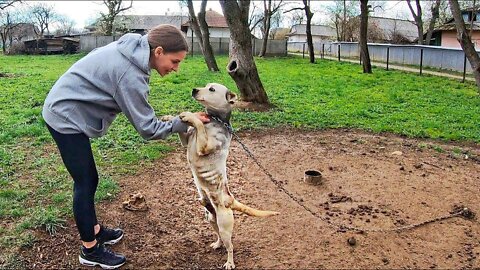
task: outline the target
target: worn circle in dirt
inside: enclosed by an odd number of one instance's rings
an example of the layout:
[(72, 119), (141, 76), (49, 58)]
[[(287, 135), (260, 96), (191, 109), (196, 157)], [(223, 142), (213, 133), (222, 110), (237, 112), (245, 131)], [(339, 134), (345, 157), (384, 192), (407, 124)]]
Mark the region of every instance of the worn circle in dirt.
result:
[[(408, 139), (388, 134), (370, 134), (353, 130), (302, 131), (298, 130), (276, 129), (257, 132), (245, 132), (238, 134), (256, 157), (277, 180), (284, 181), (287, 190), (302, 200), (310, 209), (334, 222), (358, 227), (392, 228), (416, 223), (450, 213), (453, 205), (470, 207), (473, 213), (479, 213), (480, 175), (480, 146), (472, 144), (447, 144), (437, 141)], [(256, 208), (278, 211), (280, 215), (267, 218), (254, 218), (236, 213), (233, 239), (235, 263), (238, 269), (257, 268), (283, 269), (320, 268), (479, 268), (480, 225), (477, 219), (455, 218), (429, 224), (407, 231), (383, 233), (369, 233), (339, 232), (311, 215), (280, 191), (246, 154), (240, 145), (233, 140), (227, 162), (230, 190), (239, 200)], [(125, 238), (112, 249), (126, 255), (128, 260), (126, 268), (142, 269), (181, 268), (219, 268), (226, 260), (225, 249), (213, 250), (209, 246), (216, 238), (210, 226), (204, 219), (204, 212), (197, 200), (196, 190), (188, 167), (184, 150), (177, 144), (179, 150), (135, 175), (119, 180), (122, 190), (117, 199), (98, 205), (97, 215), (106, 225), (119, 226), (125, 230)], [(20, 253), (27, 268), (78, 268), (78, 235), (71, 219), (68, 228), (52, 238), (39, 229), (37, 235), (39, 239), (32, 247), (22, 249)], [(122, 208), (122, 201), (139, 192), (148, 198), (149, 211), (128, 211)], [(329, 180), (318, 186), (304, 185), (302, 177), (305, 171), (312, 168), (322, 171), (322, 177)]]

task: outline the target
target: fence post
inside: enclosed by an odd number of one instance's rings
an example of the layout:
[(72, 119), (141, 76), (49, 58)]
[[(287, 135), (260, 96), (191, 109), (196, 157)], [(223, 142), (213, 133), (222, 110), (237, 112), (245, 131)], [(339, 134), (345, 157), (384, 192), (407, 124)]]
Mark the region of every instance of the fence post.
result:
[(191, 55), (193, 58), (194, 50), (194, 44), (193, 33), (193, 29), (190, 31), (192, 32), (191, 39)]
[(389, 55), (390, 47), (387, 47), (387, 56), (386, 69), (388, 72), (389, 68)]
[(422, 75), (423, 61), (423, 50), (424, 50), (422, 47), (420, 54), (421, 54), (420, 57), (420, 76)]
[(324, 52), (325, 44), (324, 42), (322, 45), (322, 51), (321, 58), (324, 59), (324, 55), (325, 51)]
[(341, 55), (340, 51), (341, 47), (339, 43), (338, 46), (338, 61), (341, 61)]
[(303, 58), (305, 58), (305, 43), (303, 43), (302, 57)]
[(466, 61), (467, 57), (466, 59), (466, 54), (464, 54), (464, 58), (463, 69), (463, 74), (462, 83), (466, 82), (465, 81), (466, 71)]
[(219, 41), (219, 52), (217, 53), (222, 54), (222, 39), (220, 36)]

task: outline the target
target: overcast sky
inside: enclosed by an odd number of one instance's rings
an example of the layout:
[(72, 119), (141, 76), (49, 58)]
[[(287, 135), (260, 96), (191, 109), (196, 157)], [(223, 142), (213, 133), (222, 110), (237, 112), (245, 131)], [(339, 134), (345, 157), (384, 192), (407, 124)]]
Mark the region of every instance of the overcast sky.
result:
[[(81, 29), (85, 26), (93, 22), (94, 19), (98, 17), (101, 11), (106, 12), (106, 8), (102, 1), (26, 1), (30, 6), (36, 2), (43, 2), (54, 7), (55, 11), (59, 13), (67, 16), (76, 22), (76, 28)], [(182, 11), (178, 1), (141, 1), (135, 0), (131, 9), (130, 9), (123, 14), (148, 15), (162, 15), (166, 13), (170, 14), (174, 13), (178, 14)], [(394, 18), (405, 18), (412, 19), (405, 1), (385, 1), (385, 11), (376, 8), (372, 16), (384, 16)], [(326, 16), (323, 7), (330, 1), (312, 1), (312, 8), (315, 12), (313, 20), (314, 23), (325, 22)], [(206, 9), (210, 8), (222, 14), (222, 10), (219, 1), (209, 1)], [(293, 5), (301, 6), (303, 1), (289, 1)], [(200, 1), (194, 1), (195, 8), (198, 12)], [(184, 7), (183, 12), (189, 12)], [(123, 1), (127, 3), (130, 1)]]

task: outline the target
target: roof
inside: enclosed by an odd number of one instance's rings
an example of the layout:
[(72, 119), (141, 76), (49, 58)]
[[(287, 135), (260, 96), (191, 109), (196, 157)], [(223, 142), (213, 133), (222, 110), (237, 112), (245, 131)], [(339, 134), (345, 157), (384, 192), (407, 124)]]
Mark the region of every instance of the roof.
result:
[[(433, 30), (436, 32), (442, 31), (446, 31), (455, 30), (456, 32), (456, 27), (454, 22), (450, 23), (447, 23), (438, 27)], [(480, 22), (474, 22), (473, 25), (473, 30), (480, 30)], [(471, 29), (470, 24), (469, 22), (465, 22), (466, 29), (469, 30)]]
[[(207, 25), (211, 28), (228, 28), (228, 25), (224, 16), (221, 14), (211, 9), (210, 9), (205, 12), (205, 18)], [(184, 26), (189, 26), (190, 22), (188, 21), (181, 25)]]
[(387, 40), (391, 40), (394, 33), (400, 34), (411, 41), (415, 40), (418, 36), (418, 31), (417, 27), (414, 22), (409, 20), (389, 18), (381, 17), (372, 17), (374, 16), (368, 18), (369, 23), (375, 24), (383, 33)]
[[(311, 25), (311, 32), (312, 36), (318, 36), (335, 37), (337, 36), (335, 28), (325, 25)], [(290, 33), (287, 34), (287, 36), (300, 35), (306, 35), (306, 24), (300, 24), (292, 26)]]
[(116, 22), (125, 24), (126, 29), (133, 29), (148, 30), (158, 25), (163, 24), (170, 24), (180, 28), (182, 24), (187, 18), (186, 16), (174, 15), (120, 15), (115, 18)]

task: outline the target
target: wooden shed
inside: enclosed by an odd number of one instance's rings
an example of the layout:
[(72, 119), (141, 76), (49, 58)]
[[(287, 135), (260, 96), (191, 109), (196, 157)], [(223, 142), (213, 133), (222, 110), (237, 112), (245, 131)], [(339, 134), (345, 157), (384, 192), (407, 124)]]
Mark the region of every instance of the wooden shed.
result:
[(79, 38), (60, 37), (62, 38), (47, 38), (35, 39), (24, 41), (25, 47), (25, 52), (28, 54), (58, 54), (62, 53), (67, 54), (77, 53), (79, 46)]

